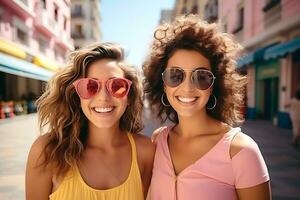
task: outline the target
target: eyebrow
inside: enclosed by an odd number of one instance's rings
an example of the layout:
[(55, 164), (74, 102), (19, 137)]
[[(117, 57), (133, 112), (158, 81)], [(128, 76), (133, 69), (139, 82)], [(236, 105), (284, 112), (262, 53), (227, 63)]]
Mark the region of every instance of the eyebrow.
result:
[(211, 69), (210, 69), (207, 67), (208, 68), (204, 67), (190, 68), (188, 68), (184, 69), (184, 68), (177, 66), (172, 66), (168, 68), (179, 68), (183, 70), (193, 71), (201, 69), (207, 70), (211, 71)]

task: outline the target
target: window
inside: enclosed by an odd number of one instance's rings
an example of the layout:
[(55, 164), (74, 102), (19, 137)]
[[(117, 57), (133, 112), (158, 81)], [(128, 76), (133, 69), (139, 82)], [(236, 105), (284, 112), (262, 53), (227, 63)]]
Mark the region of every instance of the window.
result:
[(240, 27), (240, 29), (243, 29), (244, 23), (244, 7), (241, 7), (239, 10), (239, 20), (238, 27)]
[(82, 25), (78, 24), (74, 26), (74, 31), (70, 31), (72, 32), (72, 37), (75, 38), (82, 38), (83, 36)]
[(263, 6), (263, 11), (266, 12), (271, 9), (277, 5), (281, 3), (281, 0), (266, 0), (266, 3), (264, 7)]
[(54, 5), (54, 17), (55, 21), (58, 21), (58, 7), (55, 3)]
[(30, 31), (29, 29), (23, 21), (18, 18), (19, 17), (14, 16), (13, 19), (13, 26), (15, 31), (14, 32), (14, 40), (19, 42), (25, 45), (28, 45), (29, 39), (29, 35)]
[(64, 50), (63, 50), (57, 46), (55, 47), (54, 48), (54, 55), (56, 60), (60, 62), (64, 62), (65, 55)]
[(38, 40), (39, 45), (39, 49), (42, 53), (46, 53), (46, 50), (48, 46), (48, 43), (46, 39), (41, 37), (39, 37)]
[(82, 6), (78, 4), (74, 5), (74, 6), (72, 14), (74, 16), (82, 16)]
[(194, 5), (191, 11), (192, 14), (198, 14), (198, 6), (196, 5)]
[(41, 0), (43, 7), (44, 9), (48, 8), (46, 6), (46, 0)]
[(27, 45), (28, 43), (28, 37), (27, 33), (19, 28), (16, 28), (16, 36), (17, 40), (21, 42), (23, 44)]
[(208, 1), (205, 6), (205, 8), (204, 19), (210, 23), (215, 22), (218, 20), (218, 1), (214, 0), (215, 1)]
[(63, 25), (64, 27), (63, 26), (64, 30), (67, 30), (67, 19), (64, 15), (64, 23)]
[(233, 33), (236, 33), (242, 30), (244, 26), (244, 7), (240, 7), (238, 10), (238, 19), (236, 27), (233, 31)]
[(80, 25), (76, 25), (75, 28), (75, 32), (79, 34), (80, 36), (82, 33), (82, 26)]
[(223, 31), (226, 32), (227, 32), (228, 27), (227, 23), (224, 23), (223, 27)]

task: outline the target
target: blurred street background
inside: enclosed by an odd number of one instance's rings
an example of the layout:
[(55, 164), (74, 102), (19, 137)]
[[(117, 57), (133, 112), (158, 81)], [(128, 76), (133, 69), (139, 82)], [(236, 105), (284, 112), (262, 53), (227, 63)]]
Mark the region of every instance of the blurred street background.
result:
[[(133, 63), (140, 70), (152, 40), (154, 28), (161, 23), (171, 21), (177, 16), (193, 13), (210, 23), (218, 23), (222, 30), (230, 35), (245, 48), (238, 58), (236, 70), (248, 77), (245, 107), (241, 109), (245, 115), (246, 121), (242, 126), (242, 130), (256, 141), (260, 147), (270, 172), (273, 196), (273, 200), (293, 200), (300, 199), (300, 147), (291, 147), (292, 129), (288, 105), (300, 87), (300, 0), (137, 0), (0, 0), (0, 155), (0, 200), (20, 200), (25, 199), (24, 175), (27, 156), (30, 146), (39, 134), (36, 111), (35, 101), (43, 92), (48, 80), (58, 71), (65, 66), (67, 56), (71, 51), (95, 42), (116, 42), (121, 44), (125, 49), (128, 62)], [(144, 133), (150, 136), (152, 131), (160, 125), (145, 109), (145, 122), (147, 122)]]

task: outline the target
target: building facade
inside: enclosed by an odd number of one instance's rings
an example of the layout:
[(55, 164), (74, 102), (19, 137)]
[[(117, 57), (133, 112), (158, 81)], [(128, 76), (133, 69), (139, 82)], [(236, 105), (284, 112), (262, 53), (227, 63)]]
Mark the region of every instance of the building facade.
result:
[(177, 16), (189, 14), (196, 14), (200, 16), (200, 18), (201, 18), (209, 22), (216, 22), (218, 19), (218, 0), (176, 0), (173, 12), (173, 18)]
[(288, 111), (285, 105), (289, 103), (290, 99), (295, 95), (297, 89), (300, 89), (300, 61), (300, 2), (296, 0), (228, 0), (227, 2), (219, 1), (219, 13), (220, 19), (226, 28), (226, 32), (234, 34), (236, 39), (245, 47), (246, 54), (239, 59), (238, 64), (239, 69), (246, 70), (248, 75), (247, 98), (247, 117), (251, 119), (260, 118), (273, 121), (278, 126), (284, 128), (291, 128)]
[(0, 118), (3, 117), (3, 109), (9, 110), (3, 106), (7, 101), (12, 109), (19, 106), (17, 101), (30, 101), (35, 99), (41, 94), (45, 83), (58, 69), (64, 66), (66, 55), (69, 51), (73, 49), (73, 42), (70, 31), (70, 0), (11, 0), (9, 1), (1, 1), (0, 6), (0, 112)]
[(72, 17), (71, 22), (71, 26), (72, 38), (74, 39), (74, 43), (75, 49), (77, 49), (92, 43), (96, 42), (100, 42), (102, 37), (101, 38), (100, 21), (101, 21), (100, 14), (100, 1), (98, 0), (71, 0), (71, 15)]

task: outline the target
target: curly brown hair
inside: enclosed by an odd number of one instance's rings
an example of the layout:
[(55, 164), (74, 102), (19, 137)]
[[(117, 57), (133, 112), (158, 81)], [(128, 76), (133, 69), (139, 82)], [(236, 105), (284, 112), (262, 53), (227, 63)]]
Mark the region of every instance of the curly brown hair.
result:
[(173, 54), (178, 49), (194, 50), (202, 54), (209, 60), (212, 67), (212, 71), (216, 78), (212, 93), (217, 97), (217, 104), (213, 110), (207, 110), (208, 115), (218, 120), (226, 123), (230, 125), (241, 123), (243, 120), (241, 109), (244, 105), (246, 77), (239, 74), (236, 70), (236, 58), (242, 47), (227, 34), (220, 31), (216, 23), (210, 24), (201, 20), (199, 16), (195, 15), (177, 17), (172, 23), (166, 23), (158, 26), (154, 33), (154, 40), (151, 46), (150, 53), (143, 65), (143, 69), (145, 77), (144, 82), (144, 92), (149, 101), (150, 106), (152, 110), (157, 112), (157, 116), (161, 119), (161, 124), (168, 119), (174, 123), (178, 123), (178, 116), (175, 110), (171, 107), (165, 107), (161, 102), (161, 97), (164, 92), (164, 85), (161, 74), (165, 70), (168, 60)]
[(97, 60), (106, 58), (116, 60), (119, 66), (124, 72), (125, 78), (131, 80), (132, 84), (128, 96), (128, 105), (120, 120), (119, 128), (123, 131), (134, 133), (138, 133), (143, 129), (142, 116), (142, 110), (143, 106), (142, 97), (142, 87), (138, 72), (134, 67), (123, 62), (124, 58), (124, 51), (119, 45), (111, 43), (103, 43), (99, 44), (95, 44), (71, 53), (69, 57), (69, 61), (66, 67), (54, 75), (48, 83), (46, 90), (43, 94), (37, 101), (39, 121), (41, 131), (46, 126), (49, 137), (48, 142), (43, 151), (45, 158), (43, 164), (44, 168), (49, 165), (53, 167), (57, 176), (64, 175), (70, 167), (74, 167), (81, 157), (83, 152), (88, 133), (87, 119), (83, 113), (80, 106), (80, 99), (76, 93), (75, 89), (72, 83), (79, 78), (86, 77), (87, 70), (90, 65)]

